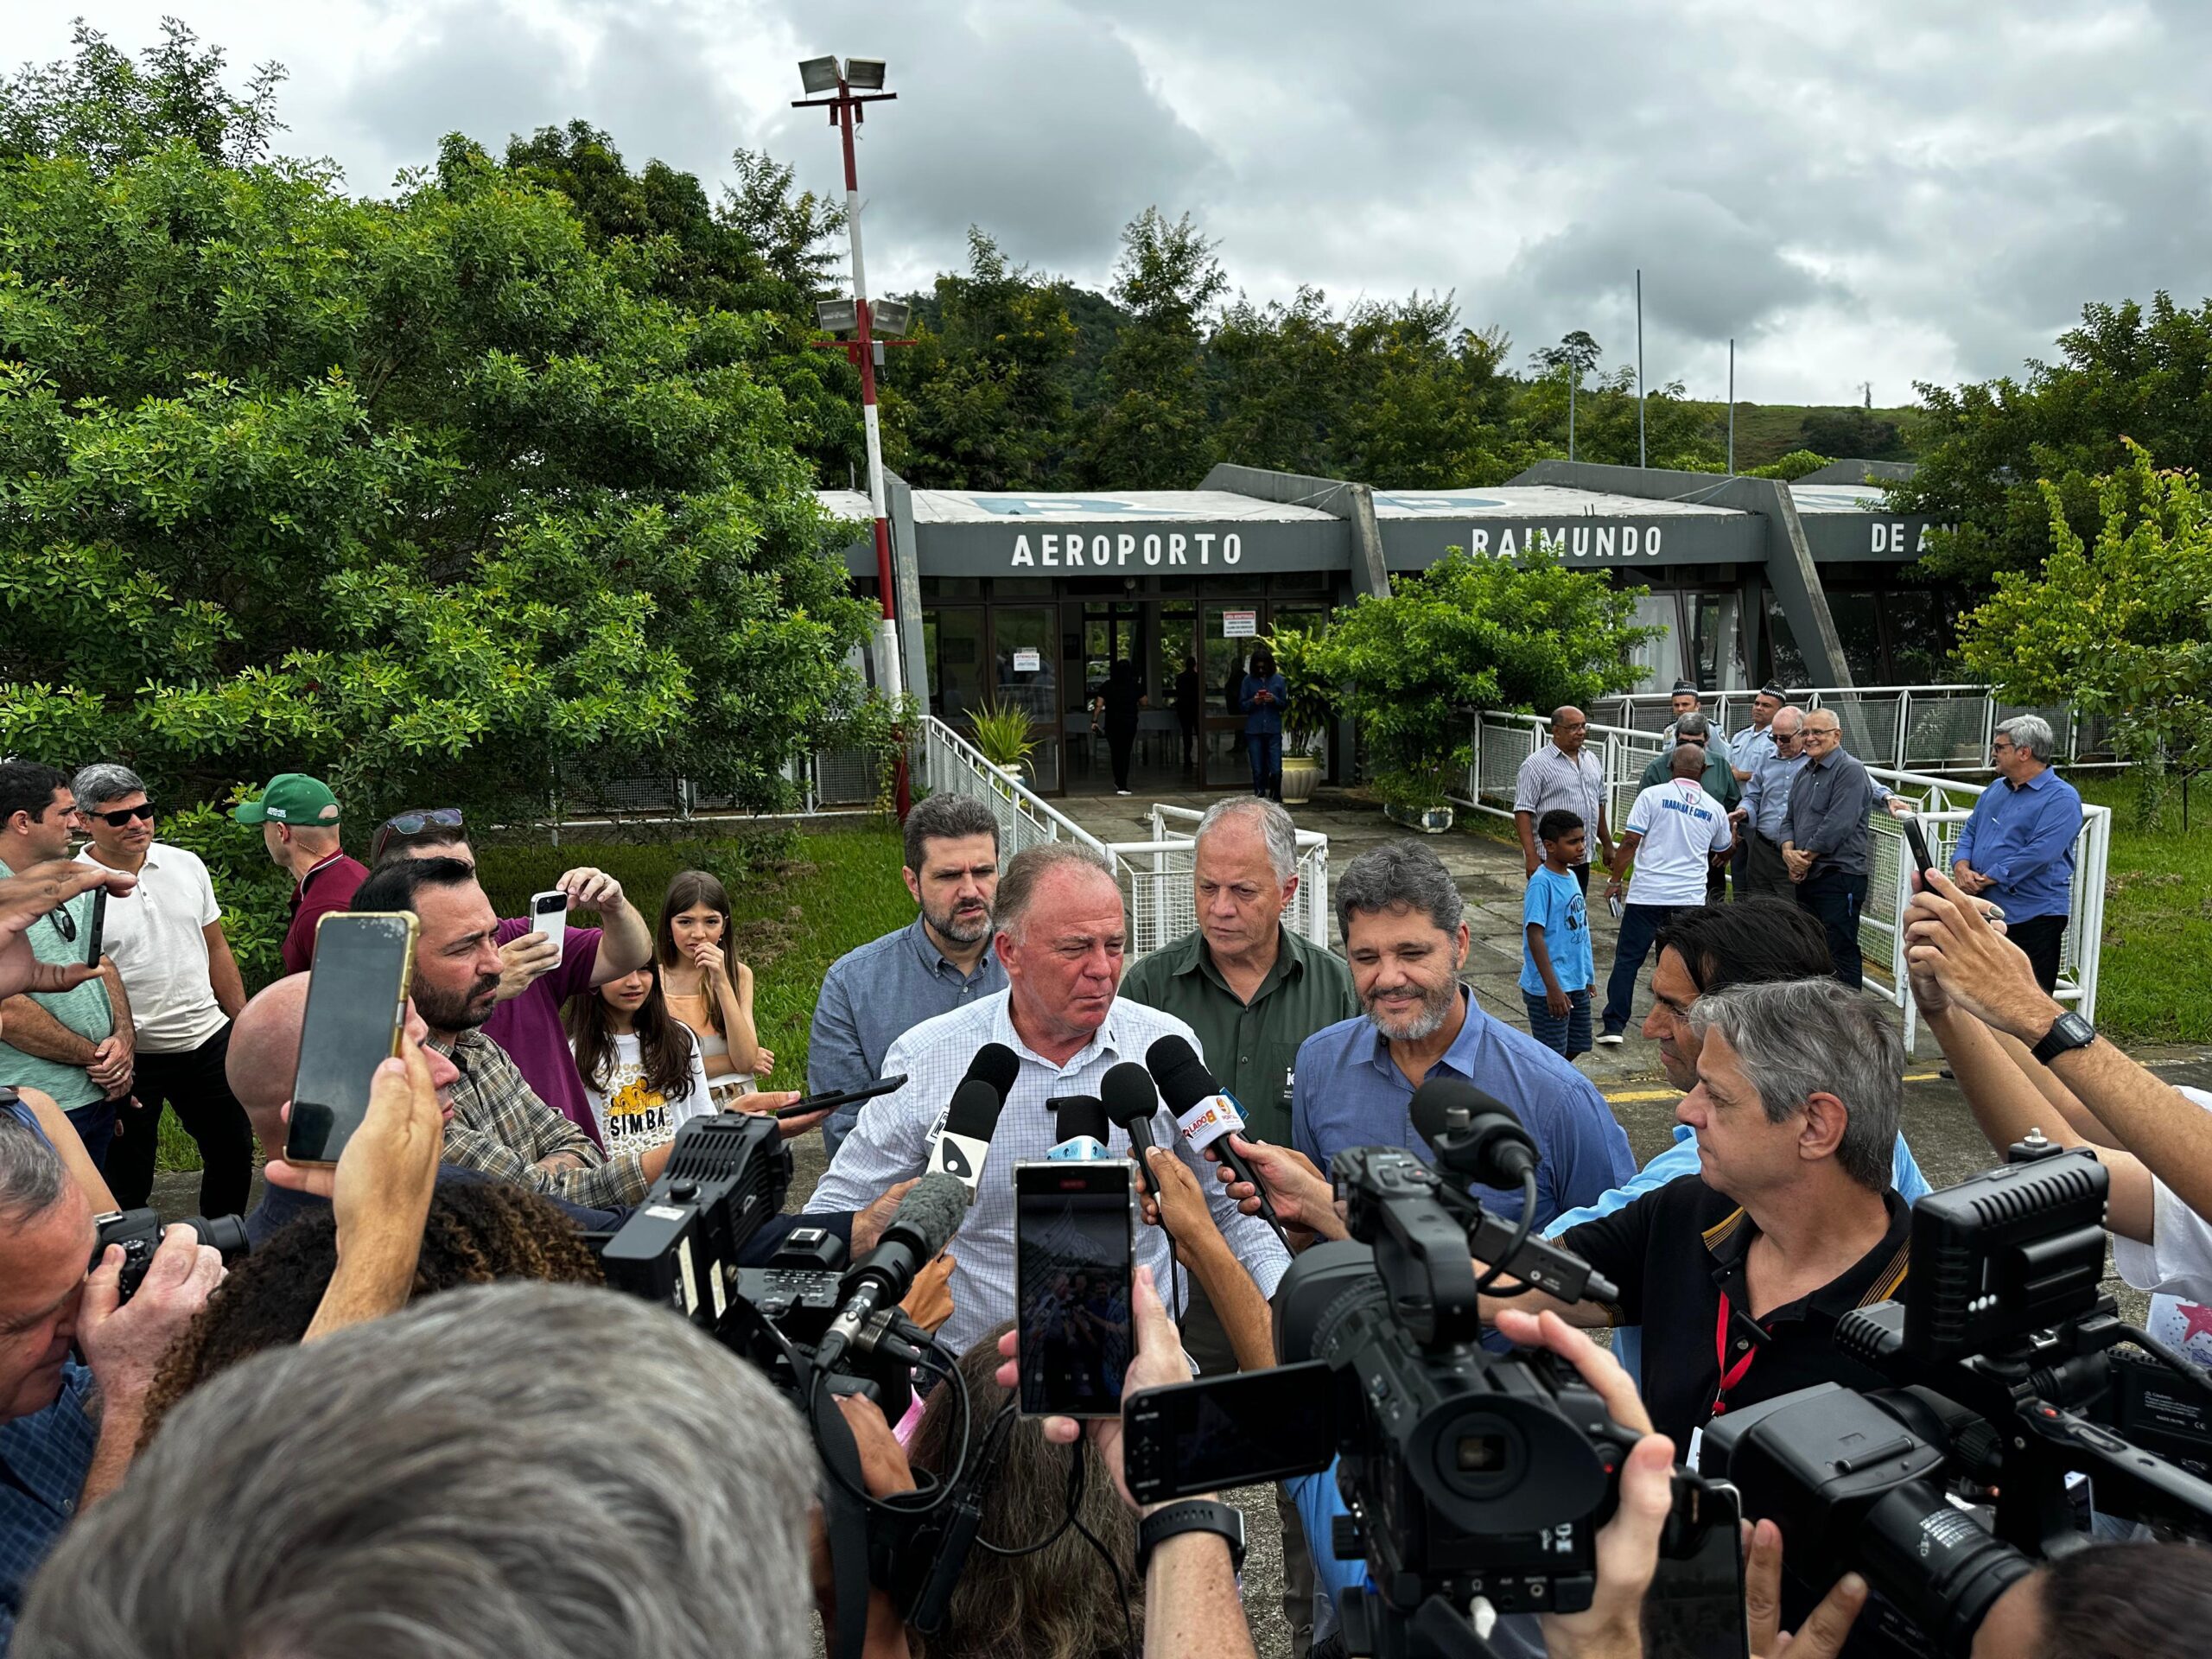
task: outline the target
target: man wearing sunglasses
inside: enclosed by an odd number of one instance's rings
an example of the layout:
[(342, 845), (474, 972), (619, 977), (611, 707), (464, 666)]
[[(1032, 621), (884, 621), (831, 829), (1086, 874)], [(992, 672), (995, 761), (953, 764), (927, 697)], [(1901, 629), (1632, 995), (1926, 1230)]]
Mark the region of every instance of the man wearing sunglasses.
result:
[(79, 819), (91, 836), (81, 860), (137, 876), (136, 890), (106, 906), (103, 941), (129, 995), (135, 1055), (134, 1100), (118, 1113), (118, 1135), (105, 1163), (109, 1185), (124, 1209), (144, 1205), (152, 1191), (162, 1114), (168, 1109), (198, 1146), (201, 1155), (200, 1213), (211, 1217), (243, 1213), (251, 1194), (254, 1149), (248, 1119), (226, 1079), (226, 1061), (232, 1020), (246, 1002), (243, 978), (223, 929), (221, 913), (207, 868), (196, 854), (156, 839), (154, 807), (143, 779), (120, 763), (98, 762), (80, 768), (73, 783)]
[[(99, 974), (66, 990), (22, 993), (0, 1002), (0, 1084), (49, 1095), (67, 1113), (96, 1164), (105, 1160), (119, 1109), (130, 1099), (135, 1062), (130, 1009), (119, 973), (104, 951), (98, 960)], [(0, 879), (68, 855), (75, 799), (66, 774), (35, 762), (16, 760), (0, 764)], [(27, 930), (36, 960), (49, 964), (83, 963), (89, 946), (92, 898), (88, 892), (53, 907)]]
[(340, 842), (340, 805), (334, 795), (321, 780), (299, 772), (274, 776), (259, 798), (237, 805), (232, 815), (239, 823), (260, 826), (271, 861), (293, 874), (298, 884), (293, 900), (293, 913), (281, 951), (286, 975), (307, 971), (311, 964), (317, 925), (323, 913), (349, 910), (356, 891), (369, 874), (368, 867), (345, 854)]

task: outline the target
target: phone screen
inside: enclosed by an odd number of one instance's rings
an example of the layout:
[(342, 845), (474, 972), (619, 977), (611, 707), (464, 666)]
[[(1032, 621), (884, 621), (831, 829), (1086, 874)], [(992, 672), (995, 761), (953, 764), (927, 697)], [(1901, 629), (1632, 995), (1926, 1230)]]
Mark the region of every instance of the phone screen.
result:
[(1745, 1603), (1739, 1496), (1727, 1483), (1708, 1482), (1699, 1496), (1702, 1541), (1688, 1559), (1672, 1559), (1662, 1554), (1645, 1605), (1645, 1653), (1648, 1659), (1748, 1659), (1749, 1648)]
[(1335, 1454), (1332, 1378), (1325, 1362), (1306, 1363), (1146, 1391), (1129, 1400), (1125, 1409), (1124, 1470), (1133, 1494), (1141, 1504), (1307, 1473), (1325, 1468)]
[(409, 914), (331, 912), (319, 921), (285, 1150), (288, 1162), (334, 1163), (366, 1114), (372, 1077), (379, 1063), (397, 1052), (413, 964), (416, 918)]
[(1124, 1376), (1133, 1345), (1130, 1165), (1125, 1159), (1096, 1162), (1023, 1163), (1016, 1166), (1016, 1274), (1020, 1411), (1099, 1418), (1118, 1414)]

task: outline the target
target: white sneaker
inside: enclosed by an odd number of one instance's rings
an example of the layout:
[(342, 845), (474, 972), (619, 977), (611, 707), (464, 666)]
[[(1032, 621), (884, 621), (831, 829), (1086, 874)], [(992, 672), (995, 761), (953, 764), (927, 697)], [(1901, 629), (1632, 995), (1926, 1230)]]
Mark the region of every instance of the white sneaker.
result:
[(1130, 797), (1134, 792), (1128, 789), (1118, 789), (1115, 791), (1118, 797)]
[(1595, 1040), (1598, 1044), (1606, 1046), (1621, 1046), (1624, 1040), (1624, 1033), (1618, 1032), (1603, 1032), (1596, 1037)]

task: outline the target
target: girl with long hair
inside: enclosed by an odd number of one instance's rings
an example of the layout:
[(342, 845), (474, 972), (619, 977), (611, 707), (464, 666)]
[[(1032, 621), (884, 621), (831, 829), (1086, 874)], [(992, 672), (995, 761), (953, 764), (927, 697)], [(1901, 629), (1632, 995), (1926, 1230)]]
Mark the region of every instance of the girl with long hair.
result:
[(738, 1097), (755, 1092), (757, 1077), (768, 1076), (774, 1055), (760, 1045), (753, 1019), (753, 977), (750, 969), (733, 956), (731, 910), (726, 889), (718, 879), (704, 870), (684, 870), (672, 877), (661, 909), (655, 944), (662, 989), (669, 1011), (697, 1034), (707, 1076), (718, 1105), (731, 1106)]
[(571, 998), (563, 1011), (563, 1024), (603, 1144), (610, 1155), (632, 1147), (645, 1149), (661, 1144), (683, 1123), (715, 1109), (699, 1039), (670, 1012), (661, 989), (657, 963), (649, 964)]

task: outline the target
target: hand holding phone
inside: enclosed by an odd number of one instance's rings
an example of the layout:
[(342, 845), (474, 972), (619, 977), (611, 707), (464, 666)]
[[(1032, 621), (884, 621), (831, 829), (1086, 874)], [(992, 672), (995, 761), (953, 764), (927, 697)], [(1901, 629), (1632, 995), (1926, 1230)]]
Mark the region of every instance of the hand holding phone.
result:
[(1015, 1165), (1015, 1264), (1020, 1411), (1082, 1419), (1119, 1417), (1124, 1378), (1133, 1354), (1132, 1296), (1132, 1166), (1125, 1159), (1093, 1161), (1025, 1161)]
[(291, 1164), (334, 1165), (368, 1113), (374, 1076), (382, 1062), (399, 1052), (419, 925), (411, 912), (330, 912), (319, 920), (283, 1158)]
[(780, 1120), (808, 1116), (893, 1092), (907, 1082), (907, 1076), (901, 1074), (876, 1081), (859, 1089), (804, 1096), (787, 1106), (777, 1109), (772, 1115)]
[(530, 918), (532, 931), (548, 937), (557, 949), (564, 949), (567, 912), (569, 901), (567, 893), (558, 888), (534, 893), (530, 902)]

